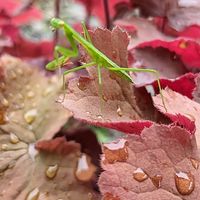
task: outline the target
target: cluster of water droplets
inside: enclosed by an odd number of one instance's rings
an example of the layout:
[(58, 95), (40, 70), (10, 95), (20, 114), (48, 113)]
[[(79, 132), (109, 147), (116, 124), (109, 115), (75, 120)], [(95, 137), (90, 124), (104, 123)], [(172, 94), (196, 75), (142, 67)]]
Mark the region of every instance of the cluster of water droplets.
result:
[[(104, 151), (103, 163), (106, 164), (112, 164), (116, 162), (125, 162), (127, 161), (129, 157), (128, 142), (126, 139), (119, 139), (119, 140), (108, 144), (104, 144), (103, 153)], [(174, 174), (174, 179), (177, 191), (182, 195), (188, 195), (192, 193), (195, 187), (195, 179), (194, 174), (193, 176), (191, 172), (185, 172), (179, 171), (175, 173)], [(148, 175), (148, 173), (143, 169), (139, 167), (133, 171), (133, 179), (139, 182), (142, 182), (148, 179), (150, 179), (153, 184), (156, 188), (160, 188), (161, 187), (163, 178), (164, 178), (162, 174), (156, 174), (153, 176)], [(197, 170), (199, 167), (199, 161), (193, 158), (189, 158), (189, 160), (194, 169)]]

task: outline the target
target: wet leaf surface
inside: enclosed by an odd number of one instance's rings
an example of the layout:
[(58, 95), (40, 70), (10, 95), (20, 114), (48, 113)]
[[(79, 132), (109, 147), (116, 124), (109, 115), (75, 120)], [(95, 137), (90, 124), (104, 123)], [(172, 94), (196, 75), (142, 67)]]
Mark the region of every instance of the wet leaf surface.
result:
[[(150, 96), (145, 89), (137, 89), (133, 87), (133, 85), (113, 74), (109, 73), (107, 69), (102, 69), (102, 99), (98, 92), (98, 80), (96, 70), (96, 68), (88, 68), (89, 78), (82, 78), (70, 80), (68, 86), (68, 92), (62, 104), (66, 108), (73, 112), (75, 118), (85, 121), (89, 123), (111, 128), (115, 128), (118, 130), (126, 132), (131, 132), (135, 131), (140, 132), (140, 127), (144, 125), (149, 126), (152, 124), (147, 120), (158, 120), (159, 117), (152, 106)], [(126, 33), (115, 27), (112, 32), (101, 29), (96, 29), (95, 32), (91, 33), (91, 38), (95, 47), (101, 50), (106, 55), (120, 66), (127, 66), (127, 52), (128, 38)], [(85, 56), (84, 61), (90, 59)], [(134, 121), (132, 120), (141, 120), (141, 121)], [(143, 119), (148, 121), (142, 121)]]
[(163, 108), (161, 103), (161, 99), (159, 95), (153, 97), (154, 105), (162, 112), (172, 120), (172, 121), (177, 122), (188, 130), (189, 130), (191, 134), (195, 134), (198, 147), (199, 149), (200, 141), (200, 128), (199, 123), (200, 125), (199, 118), (200, 104), (184, 96), (169, 89), (164, 89), (163, 92), (164, 99), (166, 103), (166, 107), (167, 111)]
[(188, 200), (200, 198), (199, 187), (200, 187), (199, 176), (199, 168), (195, 168), (191, 162), (191, 158), (194, 158), (196, 162), (199, 162), (199, 155), (193, 138), (191, 138), (190, 133), (183, 128), (176, 126), (167, 126), (155, 124), (149, 128), (145, 128), (140, 135), (131, 135), (108, 144), (104, 144), (103, 149), (102, 166), (105, 171), (101, 174), (99, 181), (100, 189), (105, 199), (109, 199), (108, 197), (115, 199), (125, 200), (129, 199), (131, 200), (158, 199), (162, 200), (169, 199), (179, 200), (184, 199)]
[[(77, 169), (77, 166), (82, 155), (80, 149), (80, 144), (73, 142), (68, 142), (63, 138), (51, 139), (61, 128), (71, 115), (69, 111), (63, 109), (60, 105), (55, 102), (56, 96), (60, 93), (61, 85), (56, 76), (51, 77), (47, 77), (38, 69), (25, 63), (18, 59), (8, 56), (4, 56), (0, 58), (0, 69), (4, 67), (5, 73), (4, 79), (1, 83), (1, 110), (5, 111), (7, 121), (0, 128), (0, 172), (1, 176), (0, 181), (1, 198), (9, 200), (28, 199), (34, 200), (45, 199), (79, 199), (79, 196), (84, 199), (93, 199), (93, 186), (89, 183), (95, 173), (96, 167), (89, 161), (90, 157), (87, 157), (88, 166), (85, 170), (90, 172), (87, 178), (87, 183), (84, 184), (76, 178), (74, 174)], [(86, 160), (84, 167), (87, 165)], [(50, 139), (47, 141), (43, 140)]]

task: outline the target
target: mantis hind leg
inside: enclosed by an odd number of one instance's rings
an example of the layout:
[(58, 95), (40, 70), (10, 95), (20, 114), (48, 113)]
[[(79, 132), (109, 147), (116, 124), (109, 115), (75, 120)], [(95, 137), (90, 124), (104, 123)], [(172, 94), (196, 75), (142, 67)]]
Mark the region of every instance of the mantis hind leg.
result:
[(162, 102), (165, 109), (167, 111), (164, 99), (162, 92), (161, 84), (159, 78), (159, 72), (156, 70), (151, 69), (147, 69), (131, 68), (109, 68), (109, 70), (114, 71), (121, 71), (136, 72), (143, 72), (152, 73), (156, 75), (157, 85), (158, 83), (159, 92), (161, 96)]
[(97, 63), (94, 62), (90, 62), (92, 63), (88, 63), (81, 66), (78, 66), (74, 68), (67, 70), (63, 72), (63, 81), (62, 79), (63, 83), (63, 89), (64, 93), (63, 98), (61, 102), (63, 102), (65, 98), (66, 93), (65, 92), (66, 89), (65, 84), (65, 76), (70, 73), (75, 72), (80, 70), (85, 69), (88, 67), (91, 67), (95, 65)]

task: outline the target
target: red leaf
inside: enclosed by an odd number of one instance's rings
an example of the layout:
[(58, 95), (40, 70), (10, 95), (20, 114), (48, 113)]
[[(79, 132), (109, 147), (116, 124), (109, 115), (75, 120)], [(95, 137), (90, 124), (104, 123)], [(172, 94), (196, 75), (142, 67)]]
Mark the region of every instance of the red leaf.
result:
[(163, 89), (163, 95), (167, 111), (163, 108), (162, 101), (160, 95), (158, 95), (155, 97), (153, 97), (154, 104), (158, 109), (172, 120), (172, 121), (177, 122), (183, 126), (188, 130), (189, 130), (191, 134), (196, 134), (197, 141), (199, 148), (200, 146), (200, 117), (199, 119), (200, 105), (196, 102), (191, 100), (185, 96), (184, 96), (169, 89), (165, 89), (164, 91)]
[[(183, 95), (189, 97), (187, 98), (193, 99), (193, 92), (196, 87), (195, 79), (196, 79), (198, 75), (196, 74), (188, 73), (184, 75), (183, 75), (178, 78), (173, 80), (169, 79), (160, 79), (161, 84), (163, 89), (167, 87), (174, 91), (179, 93)], [(154, 88), (157, 92), (155, 93), (158, 93), (158, 86), (156, 80), (153, 84)]]
[[(27, 10), (26, 10), (22, 12), (17, 15), (14, 14), (17, 10), (21, 8), (22, 4), (22, 1), (8, 0), (6, 0), (6, 4), (4, 0), (0, 0), (0, 10), (1, 12), (0, 16), (5, 20), (3, 23), (5, 24), (9, 23), (14, 25), (19, 26), (27, 23), (34, 19), (40, 19), (42, 18), (42, 14), (41, 11), (34, 7), (33, 6)], [(1, 19), (1, 24), (2, 24), (2, 20)]]
[(194, 39), (199, 39), (200, 37), (200, 26), (196, 25), (192, 25), (188, 27), (187, 26), (184, 30), (180, 31), (177, 31), (171, 27), (169, 25), (167, 20), (166, 19), (166, 18), (159, 17), (155, 17), (154, 19), (154, 23), (157, 25), (160, 30), (166, 34), (177, 37), (186, 37)]
[[(152, 103), (150, 95), (143, 89), (137, 89), (123, 79), (118, 77), (114, 74), (109, 73), (108, 69), (102, 69), (102, 100), (98, 93), (98, 80), (96, 70), (95, 68), (88, 68), (89, 76), (91, 77), (83, 79), (84, 78), (74, 79), (69, 81), (67, 94), (62, 102), (63, 106), (73, 112), (75, 118), (85, 121), (91, 124), (112, 128), (125, 132), (130, 132), (132, 133), (136, 131), (139, 135), (144, 126), (150, 127), (152, 123), (147, 120), (158, 120), (160, 116), (155, 111), (151, 103)], [(127, 34), (117, 27), (112, 32), (107, 30), (97, 29), (91, 34), (91, 38), (94, 45), (106, 55), (120, 66), (127, 66), (127, 51), (128, 39)], [(60, 99), (63, 99), (62, 95)]]
[(53, 140), (43, 140), (36, 143), (35, 148), (41, 151), (47, 152), (50, 153), (56, 153), (62, 155), (66, 155), (74, 151), (78, 151), (80, 150), (80, 146), (79, 144), (72, 141), (68, 142), (66, 140), (64, 137), (59, 137), (61, 138), (56, 138)]
[(190, 136), (189, 132), (177, 126), (167, 126), (155, 124), (149, 128), (145, 128), (140, 135), (129, 135), (126, 137), (108, 144), (104, 144), (103, 149), (102, 166), (105, 171), (101, 174), (99, 181), (100, 191), (104, 195), (104, 199), (129, 200), (144, 200), (155, 199), (164, 200), (168, 199), (173, 200), (179, 200), (183, 198), (187, 200), (195, 199), (199, 199), (200, 195), (199, 191), (200, 187), (200, 171), (199, 164), (200, 158), (193, 140)]
[[(106, 22), (105, 21), (104, 7), (103, 0), (102, 1), (96, 0), (77, 0), (83, 3), (86, 7), (88, 13), (94, 16), (97, 16), (102, 22)], [(115, 6), (119, 3), (124, 2), (129, 3), (129, 1), (127, 0), (109, 0), (108, 2), (109, 8), (109, 12), (112, 18), (116, 13), (115, 10)]]
[(135, 4), (141, 8), (145, 15), (154, 16), (158, 16), (167, 17), (169, 22), (171, 26), (177, 30), (182, 30), (186, 27), (192, 25), (200, 25), (199, 9), (200, 7), (199, 0), (190, 1), (180, 0), (161, 0), (163, 1), (157, 0), (147, 0), (149, 1), (143, 0), (132, 0)]
[(158, 40), (156, 40), (149, 42), (145, 42), (139, 45), (138, 44), (138, 48), (145, 48), (150, 47), (154, 49), (159, 48), (161, 48), (160, 47), (168, 50), (168, 51), (176, 53), (177, 56), (179, 56), (184, 65), (190, 70), (196, 70), (200, 68), (200, 45), (196, 42), (191, 40), (185, 39), (179, 39), (170, 42)]

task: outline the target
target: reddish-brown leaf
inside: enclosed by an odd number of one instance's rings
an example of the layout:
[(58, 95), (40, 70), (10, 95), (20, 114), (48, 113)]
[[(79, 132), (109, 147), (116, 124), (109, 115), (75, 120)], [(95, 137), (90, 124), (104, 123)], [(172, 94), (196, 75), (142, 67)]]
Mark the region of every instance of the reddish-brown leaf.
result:
[[(139, 121), (133, 122), (133, 120), (149, 119), (153, 120), (157, 120), (157, 117), (151, 103), (151, 98), (145, 89), (137, 89), (133, 87), (133, 85), (114, 74), (109, 73), (108, 69), (102, 69), (102, 99), (99, 93), (97, 72), (96, 68), (88, 68), (89, 77), (70, 80), (68, 86), (68, 92), (63, 102), (62, 103), (64, 107), (72, 111), (74, 115), (74, 117), (92, 124), (113, 128), (126, 132), (133, 132), (136, 130), (138, 133), (142, 130), (139, 128), (145, 124), (149, 127), (152, 123), (148, 121)], [(127, 67), (127, 52), (128, 38), (126, 33), (119, 28), (115, 28), (112, 32), (101, 29), (96, 29), (94, 33), (91, 33), (91, 38), (94, 45), (106, 55), (120, 66)], [(84, 58), (87, 62), (89, 58), (85, 56)]]
[[(54, 101), (60, 92), (62, 84), (58, 80), (57, 76), (49, 77), (45, 77), (44, 73), (40, 71), (36, 67), (32, 67), (18, 59), (8, 56), (2, 56), (0, 59), (0, 68), (5, 70), (4, 80), (0, 85), (0, 110), (4, 109), (7, 117), (5, 124), (0, 126), (0, 192), (0, 199), (12, 200), (31, 199), (63, 199), (67, 197), (73, 200), (82, 198), (86, 200), (90, 198), (98, 199), (98, 196), (93, 196), (93, 189), (90, 183), (95, 177), (96, 168), (92, 162), (89, 156), (80, 152), (80, 145), (74, 142), (68, 142), (63, 138), (57, 138), (52, 140), (52, 138), (60, 129), (71, 115), (70, 113)], [(87, 182), (83, 185), (82, 181)], [(43, 140), (50, 139), (47, 141)]]
[(177, 30), (181, 30), (188, 26), (193, 25), (200, 25), (200, 20), (199, 13), (200, 7), (199, 0), (193, 0), (189, 1), (185, 0), (162, 0), (164, 1), (156, 0), (147, 0), (149, 1), (143, 0), (132, 0), (135, 4), (139, 6), (143, 10), (145, 14), (152, 16), (162, 16), (167, 17), (171, 26)]
[(160, 95), (153, 97), (154, 104), (160, 111), (166, 115), (173, 121), (177, 122), (183, 126), (187, 129), (193, 134), (195, 133), (196, 138), (198, 146), (199, 148), (200, 146), (200, 122), (199, 120), (200, 104), (184, 96), (169, 89), (165, 89), (164, 91), (163, 89), (163, 95), (166, 106), (167, 112), (163, 107)]
[(104, 171), (101, 175), (99, 180), (100, 192), (104, 195), (104, 199), (131, 200), (140, 200), (157, 199), (164, 200), (168, 199), (173, 200), (179, 200), (184, 199), (188, 200), (200, 198), (200, 191), (199, 193), (200, 183), (199, 173), (200, 171), (199, 164), (200, 158), (194, 143), (194, 138), (191, 138), (190, 133), (184, 129), (177, 126), (171, 126), (157, 125), (155, 124), (149, 128), (145, 128), (139, 136), (131, 135), (119, 140), (108, 144), (104, 144), (103, 149), (102, 164)]

